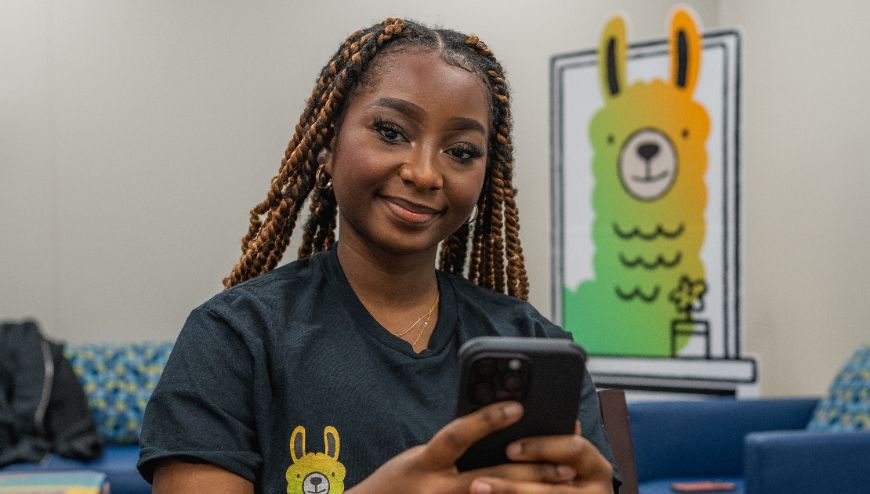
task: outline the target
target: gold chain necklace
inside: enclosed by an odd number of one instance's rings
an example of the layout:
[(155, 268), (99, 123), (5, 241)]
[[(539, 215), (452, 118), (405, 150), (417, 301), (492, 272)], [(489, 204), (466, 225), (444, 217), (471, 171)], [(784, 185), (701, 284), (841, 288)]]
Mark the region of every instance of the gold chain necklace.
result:
[(418, 318), (404, 331), (400, 333), (395, 333), (395, 336), (402, 337), (408, 334), (425, 318), (424, 329), (428, 323), (431, 317), (431, 315), (436, 307), (440, 298), (440, 293), (436, 295), (436, 298), (432, 306), (423, 314)]
[(420, 332), (412, 344), (412, 348), (415, 347), (420, 340), (422, 336), (426, 331), (426, 329), (430, 321), (432, 315), (435, 308), (438, 304), (440, 297), (440, 292), (436, 297), (435, 301), (430, 309), (426, 315), (426, 317)]

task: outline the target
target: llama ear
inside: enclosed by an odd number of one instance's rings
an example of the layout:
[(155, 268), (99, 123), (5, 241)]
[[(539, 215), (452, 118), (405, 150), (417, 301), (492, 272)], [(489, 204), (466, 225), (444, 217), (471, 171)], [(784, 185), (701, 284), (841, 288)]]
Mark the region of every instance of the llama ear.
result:
[(623, 91), (626, 78), (626, 56), (627, 52), (626, 39), (626, 29), (625, 20), (617, 15), (610, 20), (602, 33), (599, 48), (599, 72), (600, 84), (604, 98), (608, 100), (616, 96)]
[(340, 440), (338, 432), (336, 428), (332, 426), (327, 426), (324, 430), (324, 449), (325, 454), (335, 460), (337, 460), (340, 452)]
[(700, 70), (702, 46), (702, 40), (693, 16), (686, 10), (677, 9), (672, 16), (669, 38), (669, 51), (671, 63), (671, 83), (679, 89), (683, 89), (692, 94), (696, 85)]
[(292, 431), (290, 442), (290, 454), (294, 464), (300, 459), (305, 456), (306, 452), (305, 443), (306, 442), (305, 435), (306, 435), (304, 426), (299, 425)]

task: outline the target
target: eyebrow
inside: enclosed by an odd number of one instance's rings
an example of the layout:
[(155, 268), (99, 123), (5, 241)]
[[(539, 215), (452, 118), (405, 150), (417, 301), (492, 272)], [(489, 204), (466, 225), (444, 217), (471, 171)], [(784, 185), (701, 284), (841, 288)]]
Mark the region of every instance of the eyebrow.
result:
[[(424, 109), (413, 103), (403, 99), (388, 97), (382, 97), (374, 101), (370, 106), (378, 106), (392, 109), (407, 115), (416, 120), (422, 120), (423, 115), (426, 113)], [(486, 135), (486, 131), (483, 125), (478, 121), (472, 118), (462, 117), (451, 117), (449, 120), (455, 130), (475, 130)]]

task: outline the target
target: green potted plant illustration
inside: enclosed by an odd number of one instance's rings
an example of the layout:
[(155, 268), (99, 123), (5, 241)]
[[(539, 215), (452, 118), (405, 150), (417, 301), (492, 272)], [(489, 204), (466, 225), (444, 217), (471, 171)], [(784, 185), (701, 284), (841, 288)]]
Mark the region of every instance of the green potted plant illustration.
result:
[(702, 337), (704, 342), (704, 358), (710, 358), (709, 321), (695, 318), (693, 314), (703, 311), (704, 307), (703, 298), (707, 290), (705, 279), (692, 280), (684, 274), (680, 279), (677, 287), (670, 292), (668, 298), (673, 303), (681, 317), (674, 318), (671, 322), (671, 357), (677, 357), (678, 340), (698, 336)]

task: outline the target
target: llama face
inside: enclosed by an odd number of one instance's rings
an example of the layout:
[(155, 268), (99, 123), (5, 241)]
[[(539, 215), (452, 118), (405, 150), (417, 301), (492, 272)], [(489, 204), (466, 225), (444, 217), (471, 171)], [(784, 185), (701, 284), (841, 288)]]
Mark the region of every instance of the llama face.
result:
[(331, 426), (327, 426), (324, 430), (324, 446), (327, 451), (323, 453), (306, 453), (305, 436), (305, 427), (297, 426), (291, 435), (291, 444), (290, 449), (293, 462), (286, 471), (287, 489), (288, 494), (341, 494), (344, 490), (345, 468), (338, 460), (340, 441), (337, 430)]
[(622, 185), (626, 192), (637, 199), (646, 201), (658, 199), (667, 193), (673, 184), (677, 175), (677, 157), (671, 140), (666, 134), (657, 129), (650, 128), (639, 130), (630, 136), (620, 151), (618, 162), (619, 177)]

